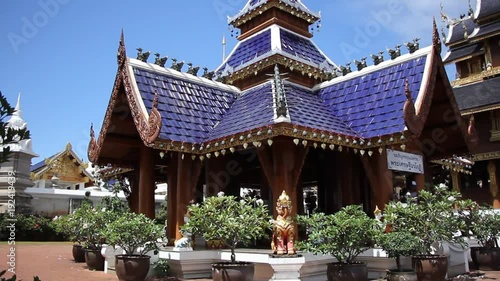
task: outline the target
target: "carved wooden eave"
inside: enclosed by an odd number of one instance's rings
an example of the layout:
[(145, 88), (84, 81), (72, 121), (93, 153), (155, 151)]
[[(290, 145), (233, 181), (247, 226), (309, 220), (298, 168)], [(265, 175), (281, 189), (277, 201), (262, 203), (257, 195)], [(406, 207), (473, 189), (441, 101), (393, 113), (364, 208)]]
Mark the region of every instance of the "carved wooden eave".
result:
[(446, 79), (447, 75), (440, 54), (441, 44), (436, 26), (434, 20), (433, 46), (428, 63), (430, 64), (428, 69), (426, 70), (427, 76), (421, 86), (424, 88), (422, 95), (419, 99), (421, 102), (415, 105), (407, 92), (407, 100), (404, 106), (403, 115), (408, 129), (415, 137), (419, 137), (425, 128), (425, 126), (431, 107), (436, 86), (438, 74), (440, 77), (444, 84), (445, 93), (449, 101), (449, 105), (453, 112), (453, 116), (455, 116), (458, 127), (464, 139), (464, 141), (469, 151), (475, 146), (474, 140), (470, 135), (468, 131), (467, 124), (461, 115), (451, 86), (448, 79)]
[(236, 18), (230, 20), (229, 24), (233, 25), (234, 27), (238, 27), (242, 25), (256, 17), (262, 14), (266, 11), (272, 8), (277, 8), (284, 11), (294, 15), (312, 24), (321, 18), (320, 17), (306, 12), (286, 4), (281, 1), (277, 0), (270, 0), (258, 7)]
[[(122, 32), (117, 56), (118, 68), (112, 92), (98, 139), (95, 138), (93, 127), (91, 125), (90, 134), (90, 140), (88, 150), (88, 157), (91, 162), (106, 164), (100, 156), (103, 145), (110, 126), (112, 116), (118, 97), (120, 89), (124, 89), (133, 120), (141, 139), (146, 146), (151, 146), (158, 136), (161, 128), (161, 116), (157, 108), (158, 102), (158, 95), (156, 92), (151, 112), (148, 114), (143, 110), (144, 105), (139, 93), (135, 89), (132, 85), (132, 78), (131, 69), (128, 65), (128, 61), (125, 48), (123, 30)], [(124, 166), (130, 166), (125, 164)]]
[(154, 143), (153, 148), (165, 151), (172, 151), (194, 156), (204, 156), (211, 157), (248, 149), (253, 147), (258, 148), (268, 145), (272, 145), (274, 138), (282, 136), (289, 137), (296, 145), (313, 147), (318, 149), (339, 151), (351, 149), (362, 154), (370, 154), (382, 148), (400, 145), (406, 142), (410, 135), (406, 134), (388, 135), (367, 139), (340, 134), (338, 133), (315, 129), (284, 122), (258, 128), (246, 131), (201, 143), (194, 144), (167, 140), (158, 140)]
[(277, 64), (285, 67), (292, 72), (300, 73), (304, 76), (317, 80), (315, 84), (328, 80), (330, 78), (330, 74), (313, 65), (309, 63), (303, 62), (284, 56), (280, 54), (276, 54), (267, 58), (259, 60), (258, 62), (252, 63), (226, 76), (225, 76), (227, 84), (233, 84), (237, 81), (245, 79), (254, 76), (263, 70), (272, 67)]

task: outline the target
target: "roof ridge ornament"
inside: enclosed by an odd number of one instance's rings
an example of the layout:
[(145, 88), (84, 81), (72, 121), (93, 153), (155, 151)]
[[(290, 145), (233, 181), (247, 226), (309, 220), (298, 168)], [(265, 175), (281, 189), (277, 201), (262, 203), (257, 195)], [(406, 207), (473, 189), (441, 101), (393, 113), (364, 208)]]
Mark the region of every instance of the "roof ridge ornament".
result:
[(412, 54), (416, 51), (419, 50), (419, 42), (420, 38), (415, 38), (414, 37), (413, 42), (405, 42), (404, 44), (407, 48), (410, 54)]
[(156, 53), (154, 54), (155, 56), (155, 62), (154, 62), (155, 64), (161, 66), (159, 67), (164, 67), (168, 59), (168, 56), (160, 57), (161, 56), (160, 53)]
[(140, 131), (142, 139), (146, 141), (146, 142), (150, 144), (154, 142), (158, 136), (161, 130), (162, 118), (160, 113), (158, 110), (158, 98), (159, 98), (157, 90), (155, 90), (155, 94), (152, 103), (152, 107), (149, 115), (148, 122), (144, 121), (142, 130)]
[(90, 139), (88, 149), (88, 157), (90, 162), (96, 163), (98, 155), (97, 156), (98, 151), (98, 147), (93, 127), (93, 123), (91, 123), (90, 130)]
[(143, 53), (143, 49), (139, 47), (139, 48), (135, 49), (138, 51), (137, 54), (137, 59), (147, 63), (147, 61), (151, 53), (150, 51), (144, 52)]
[(407, 78), (405, 81), (405, 90), (406, 100), (403, 109), (403, 117), (407, 127), (412, 134), (418, 134), (418, 130), (420, 119), (416, 113), (416, 110), (415, 105), (412, 99), (412, 94), (410, 90), (409, 81)]
[[(437, 26), (435, 17), (433, 17), (433, 34), (432, 41), (434, 48), (438, 51), (436, 52), (441, 53), (442, 48), (441, 43), (441, 39)], [(417, 43), (416, 41), (415, 43)], [(465, 25), (464, 26), (465, 28)]]
[(117, 54), (117, 63), (119, 67), (124, 65), (124, 64), (126, 60), (126, 51), (124, 37), (124, 33), (123, 29), (122, 29), (120, 38), (118, 51)]

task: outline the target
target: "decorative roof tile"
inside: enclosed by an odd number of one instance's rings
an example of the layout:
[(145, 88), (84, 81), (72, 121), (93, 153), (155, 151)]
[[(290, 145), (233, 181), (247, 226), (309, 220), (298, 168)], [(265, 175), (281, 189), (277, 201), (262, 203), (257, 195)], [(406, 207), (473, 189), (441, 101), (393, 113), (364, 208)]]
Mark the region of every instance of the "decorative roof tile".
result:
[(271, 83), (266, 83), (266, 84), (247, 90), (240, 95), (233, 104), (230, 110), (226, 113), (224, 117), (215, 127), (209, 135), (209, 139), (216, 139), (257, 128), (273, 124), (274, 110), (273, 112), (272, 89)]
[(451, 25), (449, 31), (445, 44), (448, 45), (460, 42), (468, 39), (465, 34), (469, 36), (473, 33), (475, 28), (476, 28), (476, 24), (472, 18), (468, 17), (464, 19), (459, 21), (454, 24)]
[[(473, 40), (479, 37), (486, 36), (494, 33), (497, 34), (500, 32), (500, 21), (495, 21), (497, 22), (494, 22), (478, 26), (474, 31), (469, 38), (469, 39)], [(500, 8), (500, 3), (499, 6)]]
[(158, 93), (158, 109), (162, 118), (162, 126), (159, 137), (165, 139), (182, 142), (190, 142), (195, 143), (204, 141), (217, 122), (219, 122), (235, 100), (235, 93), (215, 88), (205, 84), (187, 80), (139, 68), (140, 67), (133, 67), (136, 83), (148, 113), (151, 109), (155, 91)]
[(296, 56), (307, 61), (310, 61), (316, 64), (321, 64), (326, 61), (330, 66), (329, 59), (325, 55), (321, 53), (319, 49), (314, 45), (310, 39), (297, 35), (283, 29), (280, 29), (281, 45), (281, 49), (285, 52), (291, 55)]
[(229, 57), (226, 63), (231, 67), (235, 68), (255, 58), (267, 53), (271, 50), (271, 31), (268, 29), (263, 32), (256, 35), (252, 37), (247, 40), (243, 41), (236, 47), (234, 51)]
[(496, 77), (481, 82), (453, 88), (454, 94), (458, 104), (460, 111), (470, 111), (488, 107), (492, 105), (498, 105), (500, 102), (500, 95), (497, 94), (500, 92), (500, 77)]
[(301, 87), (290, 84), (286, 84), (285, 88), (287, 92), (287, 97), (290, 109), (290, 118), (293, 124), (311, 128), (320, 131), (326, 131), (343, 135), (356, 136), (356, 133), (347, 126), (340, 118), (336, 117), (332, 111), (324, 104), (317, 94)]
[(341, 120), (361, 137), (369, 138), (401, 132), (405, 127), (403, 116), (403, 106), (406, 100), (405, 93), (405, 80), (408, 79), (413, 100), (418, 96), (423, 77), (425, 66), (427, 59), (427, 54), (383, 68), (379, 68), (365, 74), (356, 76), (351, 79), (346, 78), (338, 83), (327, 83), (319, 89), (318, 93), (331, 112)]

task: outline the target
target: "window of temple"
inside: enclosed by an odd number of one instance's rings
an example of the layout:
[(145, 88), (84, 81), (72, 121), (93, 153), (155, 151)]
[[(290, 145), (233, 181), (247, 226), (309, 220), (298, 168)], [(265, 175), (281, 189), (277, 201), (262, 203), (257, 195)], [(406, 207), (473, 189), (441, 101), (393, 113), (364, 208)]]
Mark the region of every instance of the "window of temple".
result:
[(500, 110), (493, 110), (495, 111), (491, 111), (491, 115), (490, 115), (492, 127), (491, 128), (491, 134), (490, 141), (499, 141), (500, 139)]

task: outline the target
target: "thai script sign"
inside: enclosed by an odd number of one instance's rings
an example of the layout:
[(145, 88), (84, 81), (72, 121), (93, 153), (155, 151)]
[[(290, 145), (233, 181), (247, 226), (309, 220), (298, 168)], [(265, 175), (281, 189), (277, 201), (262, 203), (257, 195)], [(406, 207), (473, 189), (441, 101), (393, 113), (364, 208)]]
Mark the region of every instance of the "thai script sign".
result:
[(389, 170), (394, 170), (413, 173), (424, 174), (423, 161), (423, 156), (399, 151), (387, 149), (387, 161)]

